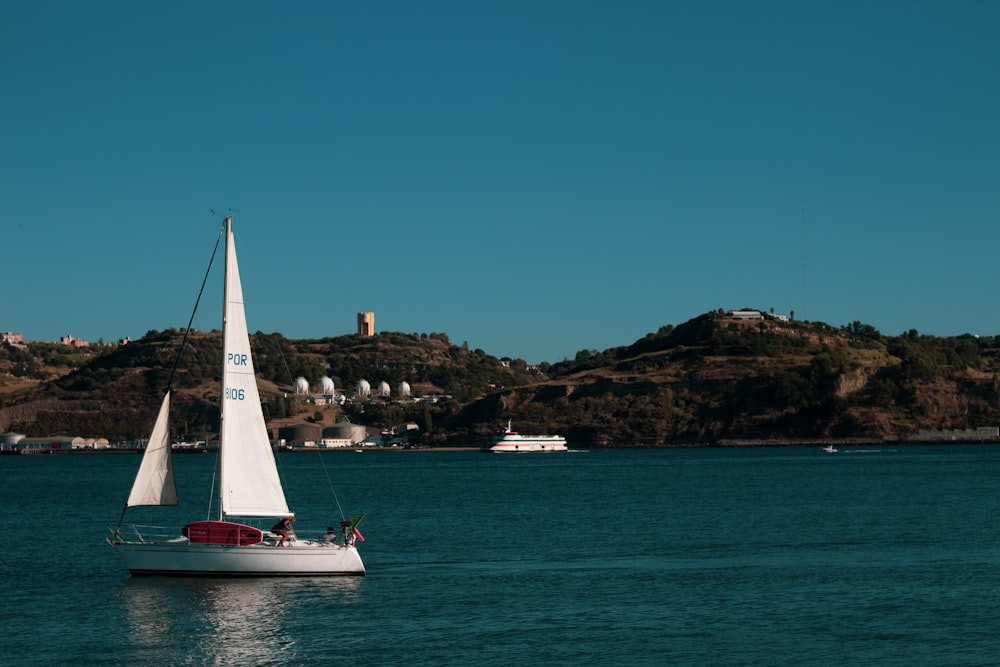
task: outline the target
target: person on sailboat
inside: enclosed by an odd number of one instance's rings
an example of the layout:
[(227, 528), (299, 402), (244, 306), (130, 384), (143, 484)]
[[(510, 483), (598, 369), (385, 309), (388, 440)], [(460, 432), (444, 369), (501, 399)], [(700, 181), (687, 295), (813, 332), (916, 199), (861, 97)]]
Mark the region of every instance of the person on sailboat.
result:
[(337, 536), (332, 526), (327, 526), (326, 533), (318, 538), (323, 541), (332, 542), (336, 540)]
[(341, 522), (341, 527), (344, 539), (344, 544), (349, 546), (354, 544), (353, 524), (352, 520), (346, 520)]
[(280, 539), (276, 546), (280, 547), (284, 546), (287, 539), (294, 535), (292, 531), (292, 525), (295, 520), (294, 516), (290, 516), (281, 520), (270, 529), (270, 532), (280, 535)]

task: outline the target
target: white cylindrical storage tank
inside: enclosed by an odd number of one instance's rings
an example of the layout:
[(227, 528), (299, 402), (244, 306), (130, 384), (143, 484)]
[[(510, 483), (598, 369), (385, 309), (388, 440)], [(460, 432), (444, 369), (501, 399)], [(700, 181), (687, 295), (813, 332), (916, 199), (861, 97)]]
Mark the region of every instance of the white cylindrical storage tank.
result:
[(320, 439), (322, 432), (321, 426), (310, 424), (297, 424), (277, 429), (279, 437), (290, 442), (304, 443)]
[(371, 387), (368, 381), (362, 378), (357, 385), (357, 393), (362, 396), (369, 396), (371, 392)]
[(24, 434), (9, 432), (0, 436), (0, 445), (5, 447), (10, 446), (14, 446), (26, 437)]
[(378, 391), (379, 397), (388, 397), (390, 394), (390, 387), (388, 383), (382, 380), (379, 385)]
[(294, 380), (294, 392), (297, 394), (304, 394), (308, 392), (309, 388), (309, 384), (307, 380), (303, 377), (299, 377)]
[(320, 393), (324, 395), (330, 395), (334, 394), (334, 389), (335, 389), (333, 380), (327, 376), (323, 376), (319, 381)]
[(322, 431), (323, 438), (342, 439), (349, 439), (352, 437), (353, 431), (355, 425), (348, 421), (342, 421), (330, 426), (324, 427)]
[(409, 397), (411, 394), (411, 387), (407, 381), (400, 382), (398, 387), (400, 396), (403, 397)]

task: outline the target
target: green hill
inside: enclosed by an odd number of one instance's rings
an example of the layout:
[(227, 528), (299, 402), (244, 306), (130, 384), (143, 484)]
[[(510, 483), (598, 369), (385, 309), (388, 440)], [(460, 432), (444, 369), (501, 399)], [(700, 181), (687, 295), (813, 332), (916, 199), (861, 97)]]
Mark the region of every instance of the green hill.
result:
[[(996, 338), (921, 336), (915, 330), (898, 337), (885, 337), (873, 328), (857, 322), (838, 329), (825, 324), (774, 319), (740, 320), (716, 311), (677, 326), (668, 325), (626, 347), (579, 351), (574, 359), (530, 369), (522, 360), (499, 359), (485, 352), (452, 345), (445, 334), (381, 333), (369, 338), (353, 335), (313, 340), (290, 340), (277, 333), (251, 336), (266, 417), (272, 426), (307, 420), (329, 424), (346, 416), (354, 422), (382, 428), (413, 420), (429, 444), (481, 444), (509, 418), (521, 432), (562, 433), (576, 446), (680, 446), (751, 441), (780, 442), (844, 439), (878, 440), (908, 438), (921, 429), (964, 429), (1000, 425), (1000, 341)], [(76, 349), (36, 342), (22, 349), (0, 346), (0, 429), (36, 436), (61, 434), (122, 440), (146, 437), (184, 333), (153, 331), (126, 346)], [(192, 332), (175, 380), (173, 434), (215, 430), (217, 425), (220, 333)], [(304, 377), (314, 386), (324, 375), (352, 399), (343, 406), (316, 407), (291, 398), (293, 378)], [(360, 379), (392, 387), (390, 399), (353, 397)], [(436, 397), (436, 402), (399, 402), (397, 388), (404, 380), (417, 398)]]

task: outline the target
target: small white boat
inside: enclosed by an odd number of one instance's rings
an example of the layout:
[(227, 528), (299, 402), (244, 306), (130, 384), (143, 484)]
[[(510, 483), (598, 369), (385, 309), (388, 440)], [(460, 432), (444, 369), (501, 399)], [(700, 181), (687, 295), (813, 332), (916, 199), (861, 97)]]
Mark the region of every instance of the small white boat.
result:
[(481, 448), (481, 452), (492, 453), (525, 453), (548, 452), (561, 452), (568, 451), (565, 438), (558, 435), (520, 435), (512, 429), (512, 423), (509, 419), (506, 430), (499, 431), (490, 444)]
[(830, 445), (826, 445), (828, 446), (822, 448), (822, 451), (826, 453), (837, 453), (838, 451), (832, 444)]
[[(107, 541), (115, 548), (132, 575), (216, 576), (320, 576), (365, 574), (365, 569), (354, 542), (363, 539), (356, 528), (363, 515), (343, 522), (343, 540), (336, 542), (321, 540), (298, 540), (290, 530), (287, 540), (265, 528), (276, 520), (295, 517), (288, 507), (263, 416), (252, 358), (232, 228), (232, 218), (225, 218), (226, 255), (223, 324), (221, 429), (219, 438), (218, 493), (218, 519), (188, 523), (176, 534), (118, 522)], [(121, 519), (130, 506), (178, 505), (168, 434), (170, 382)], [(263, 521), (264, 529), (246, 524)]]

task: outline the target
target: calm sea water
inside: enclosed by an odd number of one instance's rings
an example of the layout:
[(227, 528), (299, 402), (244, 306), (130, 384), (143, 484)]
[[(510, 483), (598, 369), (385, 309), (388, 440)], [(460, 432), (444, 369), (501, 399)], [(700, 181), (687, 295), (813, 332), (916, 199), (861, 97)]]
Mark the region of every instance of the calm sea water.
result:
[[(4, 589), (0, 651), (9, 665), (245, 665), (330, 664), (344, 659), (355, 665), (638, 665), (787, 665), (876, 664), (979, 665), (1000, 663), (1000, 446), (923, 446), (847, 449), (828, 455), (815, 448), (720, 450), (599, 451), (517, 456), (485, 455), (475, 452), (392, 452), (289, 454), (278, 457), (301, 535), (339, 519), (338, 500), (347, 515), (365, 510), (363, 556), (369, 571), (365, 578), (262, 580), (130, 578), (104, 537), (108, 523), (116, 522), (139, 460), (131, 456), (0, 457), (0, 501), (9, 521), (3, 553)], [(175, 458), (183, 506), (180, 510), (137, 508), (135, 513), (160, 512), (179, 523), (206, 517), (215, 457), (192, 455)]]

